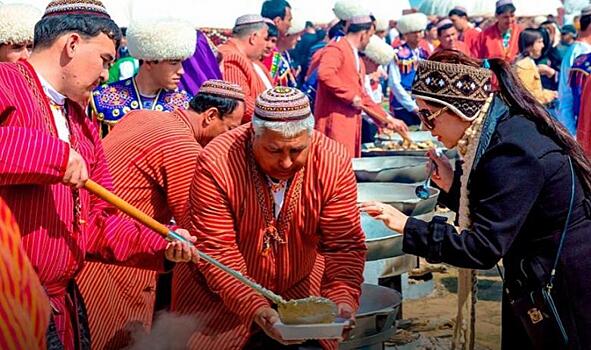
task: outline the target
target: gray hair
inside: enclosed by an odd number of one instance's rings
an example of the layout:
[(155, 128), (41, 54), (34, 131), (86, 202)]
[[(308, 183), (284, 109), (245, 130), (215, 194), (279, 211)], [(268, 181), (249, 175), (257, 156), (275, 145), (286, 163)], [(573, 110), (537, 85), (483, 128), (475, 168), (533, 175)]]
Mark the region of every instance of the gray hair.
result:
[(314, 117), (311, 113), (308, 117), (302, 120), (287, 122), (279, 122), (265, 121), (259, 118), (254, 114), (252, 118), (252, 123), (255, 135), (260, 136), (265, 130), (271, 130), (280, 134), (284, 137), (289, 138), (295, 137), (304, 131), (311, 135), (315, 126), (315, 121)]
[(232, 35), (237, 38), (242, 39), (247, 37), (253, 33), (265, 28), (267, 28), (267, 24), (264, 22), (257, 22), (259, 23), (248, 24), (236, 26), (233, 28)]

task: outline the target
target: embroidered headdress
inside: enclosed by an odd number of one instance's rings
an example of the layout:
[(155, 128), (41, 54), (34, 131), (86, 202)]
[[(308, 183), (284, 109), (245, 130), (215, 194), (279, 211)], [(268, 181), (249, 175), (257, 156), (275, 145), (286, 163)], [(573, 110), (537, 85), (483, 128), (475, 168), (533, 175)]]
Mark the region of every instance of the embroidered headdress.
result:
[(148, 61), (179, 60), (184, 60), (193, 55), (196, 47), (196, 40), (197, 36), (196, 31), (189, 23), (177, 20), (147, 20), (145, 21), (135, 21), (131, 23), (127, 31), (128, 48), (131, 56), (137, 59)]
[(242, 89), (239, 85), (228, 82), (221, 80), (215, 80), (213, 79), (205, 81), (199, 90), (198, 94), (204, 94), (213, 95), (218, 97), (234, 99), (244, 101), (245, 97), (244, 93)]
[(12, 43), (13, 44), (19, 44), (33, 41), (35, 24), (41, 19), (42, 13), (36, 8), (32, 6), (23, 4), (4, 4), (0, 6), (0, 44)]
[(105, 7), (101, 1), (97, 0), (55, 0), (50, 2), (47, 6), (43, 17), (66, 15), (89, 15), (100, 16), (110, 18), (110, 17)]
[(303, 120), (307, 118), (311, 115), (311, 110), (309, 101), (306, 95), (299, 90), (294, 88), (284, 87), (275, 87), (264, 92), (257, 98), (254, 113), (257, 118), (265, 121), (278, 122), (287, 122)]
[(471, 67), (466, 65), (445, 63), (433, 61), (425, 60), (418, 63), (418, 70), (412, 88), (412, 94), (416, 97), (429, 101), (445, 105), (464, 120), (471, 121), (476, 118), (492, 92), (492, 87), (491, 83), (492, 73), (489, 69)]

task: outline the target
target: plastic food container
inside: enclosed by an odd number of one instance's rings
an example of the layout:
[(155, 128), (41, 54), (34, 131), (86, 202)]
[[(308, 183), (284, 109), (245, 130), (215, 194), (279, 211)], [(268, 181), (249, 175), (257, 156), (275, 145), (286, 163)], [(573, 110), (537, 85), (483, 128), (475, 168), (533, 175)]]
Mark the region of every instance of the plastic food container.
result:
[(291, 325), (286, 325), (280, 322), (276, 323), (274, 326), (280, 333), (284, 340), (310, 340), (333, 339), (341, 339), (344, 327), (349, 324), (349, 320), (337, 319), (334, 323), (324, 324)]

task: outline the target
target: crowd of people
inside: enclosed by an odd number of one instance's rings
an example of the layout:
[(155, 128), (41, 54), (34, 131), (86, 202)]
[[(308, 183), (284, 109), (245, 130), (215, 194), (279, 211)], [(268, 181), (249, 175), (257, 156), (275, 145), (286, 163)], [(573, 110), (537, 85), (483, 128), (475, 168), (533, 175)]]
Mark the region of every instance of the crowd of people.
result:
[[(559, 25), (555, 16), (518, 21), (512, 0), (497, 0), (494, 19), (476, 23), (464, 7), (454, 7), (446, 18), (429, 17), (410, 9), (395, 21), (381, 18), (355, 0), (337, 0), (333, 9), (336, 19), (327, 25), (304, 22), (285, 0), (265, 0), (259, 12), (238, 17), (228, 39), (216, 47), (205, 33), (182, 21), (166, 19), (135, 20), (126, 28), (119, 28), (99, 0), (52, 0), (43, 13), (28, 5), (0, 5), (0, 178), (0, 349), (121, 349), (132, 346), (138, 329), (148, 333), (157, 312), (165, 310), (195, 318), (196, 326), (182, 348), (226, 349), (337, 348), (337, 340), (307, 341), (304, 345), (283, 340), (274, 325), (280, 318), (271, 302), (198, 257), (198, 249), (288, 300), (322, 295), (335, 303), (339, 317), (352, 320), (359, 305), (366, 252), (365, 238), (360, 222), (360, 208), (404, 236), (404, 252), (465, 268), (490, 268), (504, 258), (506, 290), (503, 307), (503, 349), (530, 348), (540, 344), (511, 309), (513, 299), (549, 281), (567, 341), (548, 333), (541, 338), (549, 348), (585, 349), (591, 347), (591, 286), (588, 282), (590, 244), (584, 235), (591, 230), (591, 85), (591, 6), (582, 10), (574, 25)], [(383, 203), (357, 203), (357, 186), (350, 159), (361, 156), (362, 143), (373, 141), (377, 133), (396, 133), (409, 142), (413, 126), (431, 131), (447, 148), (457, 148), (461, 157), (456, 166), (433, 150), (427, 154), (437, 166), (432, 178), (441, 191), (439, 202), (459, 214), (456, 226), (436, 217), (431, 223), (408, 217)], [(123, 214), (87, 188), (91, 179), (191, 242), (166, 239)]]

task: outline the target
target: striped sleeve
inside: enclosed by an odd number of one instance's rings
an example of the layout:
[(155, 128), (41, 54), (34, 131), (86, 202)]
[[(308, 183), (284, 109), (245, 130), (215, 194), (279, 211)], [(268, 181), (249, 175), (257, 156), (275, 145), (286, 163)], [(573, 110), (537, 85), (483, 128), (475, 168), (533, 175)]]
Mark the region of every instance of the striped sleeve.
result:
[[(91, 195), (91, 206), (90, 221), (87, 225), (90, 231), (89, 236), (88, 253), (90, 258), (109, 263), (159, 271), (164, 271), (164, 251), (168, 242), (158, 234), (131, 219), (119, 216), (117, 210), (96, 196)], [(92, 134), (97, 161), (94, 167), (89, 170), (90, 178), (109, 190), (113, 189), (112, 179), (107, 167), (103, 148), (95, 128), (87, 121)]]
[[(243, 257), (237, 245), (233, 217), (227, 196), (220, 188), (227, 188), (217, 183), (211, 172), (217, 171), (228, 172), (228, 167), (224, 170), (215, 169), (207, 163), (214, 161), (199, 157), (190, 197), (191, 215), (192, 221), (198, 232), (198, 249), (216, 259), (227, 266), (246, 275), (247, 268)], [(226, 307), (241, 318), (242, 323), (248, 326), (252, 323), (256, 312), (259, 308), (270, 305), (268, 301), (241, 283), (237, 283), (234, 278), (209, 264), (203, 263), (200, 268), (205, 277), (210, 290), (219, 295)], [(232, 179), (232, 173), (217, 174), (221, 178)]]
[(361, 291), (360, 287), (363, 281), (363, 272), (366, 254), (365, 237), (360, 224), (360, 215), (356, 205), (357, 193), (356, 181), (350, 161), (344, 162), (332, 161), (324, 174), (318, 175), (333, 180), (332, 193), (328, 194), (327, 200), (320, 217), (320, 228), (321, 232), (320, 251), (325, 258), (325, 269), (321, 289), (322, 295), (337, 303), (344, 303), (350, 305), (356, 311)]
[(38, 130), (19, 127), (5, 126), (0, 128), (0, 185), (37, 184), (48, 184), (60, 182), (64, 175), (67, 165), (69, 154), (69, 144)]
[(242, 60), (228, 58), (224, 60), (224, 80), (240, 85), (245, 95), (245, 112), (243, 117), (243, 121), (250, 121), (254, 112), (255, 99), (252, 96), (249, 79), (251, 78), (247, 75), (242, 66), (249, 63)]
[(340, 69), (344, 62), (344, 58), (342, 53), (338, 48), (331, 46), (327, 46), (322, 54), (318, 68), (318, 80), (328, 87), (333, 94), (347, 104), (352, 104), (354, 98), (357, 94), (353, 87), (349, 86), (343, 81), (339, 75)]
[(45, 335), (49, 320), (49, 302), (34, 270), (21, 246), (20, 231), (6, 204), (0, 200), (0, 349), (10, 350), (31, 349), (45, 349)]

